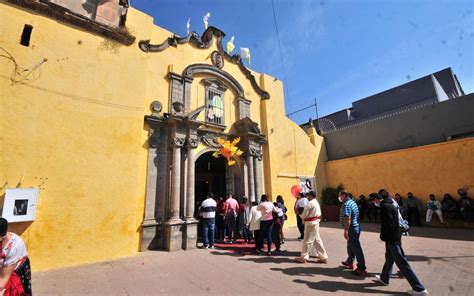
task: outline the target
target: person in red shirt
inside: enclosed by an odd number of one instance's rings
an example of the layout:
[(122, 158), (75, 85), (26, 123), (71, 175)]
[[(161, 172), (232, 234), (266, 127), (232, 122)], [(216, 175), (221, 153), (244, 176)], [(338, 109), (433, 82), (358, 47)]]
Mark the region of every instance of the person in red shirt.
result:
[(217, 230), (216, 234), (217, 236), (217, 241), (221, 241), (220, 242), (224, 241), (225, 235), (226, 230), (225, 232), (226, 225), (225, 227), (225, 222), (226, 204), (223, 197), (221, 196), (220, 195), (216, 208), (216, 226)]

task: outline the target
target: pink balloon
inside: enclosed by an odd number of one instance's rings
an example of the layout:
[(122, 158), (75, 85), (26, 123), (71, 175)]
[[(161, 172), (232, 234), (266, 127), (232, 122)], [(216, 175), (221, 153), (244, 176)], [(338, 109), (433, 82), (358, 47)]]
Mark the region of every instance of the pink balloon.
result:
[(291, 187), (291, 193), (295, 198), (299, 197), (299, 196), (302, 191), (302, 187), (301, 189), (300, 185), (295, 185)]

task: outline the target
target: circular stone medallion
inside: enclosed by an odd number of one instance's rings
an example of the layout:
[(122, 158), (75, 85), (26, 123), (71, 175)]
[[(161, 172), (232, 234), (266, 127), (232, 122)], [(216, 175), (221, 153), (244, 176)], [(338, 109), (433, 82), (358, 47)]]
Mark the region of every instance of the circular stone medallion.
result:
[(219, 68), (223, 68), (224, 64), (224, 59), (222, 55), (217, 51), (214, 51), (211, 55), (212, 64), (215, 66)]

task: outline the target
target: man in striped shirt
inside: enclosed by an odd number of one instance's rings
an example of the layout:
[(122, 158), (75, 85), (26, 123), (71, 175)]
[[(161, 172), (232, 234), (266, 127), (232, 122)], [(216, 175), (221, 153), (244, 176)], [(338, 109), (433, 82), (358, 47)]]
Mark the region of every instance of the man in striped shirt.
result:
[(216, 202), (213, 198), (212, 193), (208, 193), (207, 197), (202, 203), (200, 209), (200, 214), (202, 217), (202, 227), (203, 247), (207, 249), (209, 248), (213, 248), (214, 244), (214, 236), (215, 222)]
[(354, 269), (354, 260), (357, 259), (357, 268), (353, 272), (353, 274), (361, 276), (367, 276), (364, 256), (359, 239), (361, 231), (359, 223), (359, 210), (357, 205), (349, 196), (348, 192), (344, 190), (339, 192), (339, 200), (343, 203), (340, 212), (340, 222), (344, 228), (344, 237), (347, 241), (347, 250), (348, 256), (347, 260), (342, 262), (342, 266), (347, 269)]

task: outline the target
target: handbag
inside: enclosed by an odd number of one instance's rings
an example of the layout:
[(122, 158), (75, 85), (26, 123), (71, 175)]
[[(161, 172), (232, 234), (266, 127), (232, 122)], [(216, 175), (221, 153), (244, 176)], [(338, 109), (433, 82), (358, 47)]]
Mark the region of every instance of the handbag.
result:
[(408, 232), (409, 228), (409, 224), (407, 220), (401, 219), (399, 221), (399, 227), (402, 233), (403, 232)]

